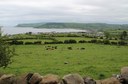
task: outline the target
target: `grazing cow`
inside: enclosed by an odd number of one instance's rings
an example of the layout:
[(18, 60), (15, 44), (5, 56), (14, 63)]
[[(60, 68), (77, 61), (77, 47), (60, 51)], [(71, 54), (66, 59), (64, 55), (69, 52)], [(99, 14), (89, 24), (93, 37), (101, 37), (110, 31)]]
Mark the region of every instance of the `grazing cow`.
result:
[(84, 81), (84, 84), (96, 84), (96, 81), (89, 77), (83, 77)]
[(45, 49), (48, 50), (53, 50), (57, 49), (57, 46), (45, 46)]
[(72, 47), (68, 47), (68, 50), (72, 50)]
[(56, 75), (50, 74), (47, 75), (43, 77), (42, 78), (42, 79), (39, 84), (59, 84), (60, 80), (60, 77)]
[(85, 48), (80, 48), (81, 50), (85, 50)]
[(84, 84), (84, 81), (82, 77), (78, 74), (68, 74), (70, 75), (65, 75), (62, 79), (61, 83), (59, 84)]
[(53, 48), (57, 49), (57, 46), (56, 46)]

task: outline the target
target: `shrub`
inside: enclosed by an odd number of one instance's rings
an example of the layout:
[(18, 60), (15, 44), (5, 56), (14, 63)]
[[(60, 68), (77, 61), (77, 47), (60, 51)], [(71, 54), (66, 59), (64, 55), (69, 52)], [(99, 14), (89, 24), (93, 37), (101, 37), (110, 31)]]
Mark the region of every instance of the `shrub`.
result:
[(89, 43), (93, 43), (91, 41), (87, 41)]
[(101, 75), (100, 73), (98, 79), (100, 79), (100, 80), (105, 78), (105, 75), (101, 73)]
[(22, 41), (12, 40), (11, 42), (7, 42), (11, 45), (23, 45), (25, 43)]
[(107, 39), (106, 39), (102, 41), (104, 42), (102, 43), (106, 44), (110, 44), (110, 41)]
[(29, 45), (34, 44), (33, 42), (25, 42), (25, 45)]
[(127, 45), (127, 42), (123, 41), (119, 41), (118, 44), (121, 45)]
[(119, 43), (115, 42), (111, 42), (112, 45), (117, 45)]
[(51, 42), (44, 42), (44, 44), (63, 44), (63, 42), (61, 41), (55, 41)]
[(39, 41), (35, 41), (34, 44), (41, 44), (43, 42)]
[(103, 39), (103, 37), (100, 37), (100, 39)]
[(116, 37), (115, 40), (118, 40)]
[(80, 40), (79, 43), (86, 43), (88, 42), (84, 40)]
[(102, 44), (104, 42), (101, 40), (97, 40), (97, 44), (98, 43)]
[(91, 40), (91, 43), (96, 43), (97, 41), (98, 40), (95, 39)]
[(68, 40), (65, 40), (64, 43), (67, 44), (77, 43), (77, 41), (72, 39)]
[(15, 49), (10, 47), (4, 40), (3, 42), (3, 38), (0, 34), (0, 67), (6, 68), (8, 65), (12, 63), (11, 57), (12, 58), (15, 54)]

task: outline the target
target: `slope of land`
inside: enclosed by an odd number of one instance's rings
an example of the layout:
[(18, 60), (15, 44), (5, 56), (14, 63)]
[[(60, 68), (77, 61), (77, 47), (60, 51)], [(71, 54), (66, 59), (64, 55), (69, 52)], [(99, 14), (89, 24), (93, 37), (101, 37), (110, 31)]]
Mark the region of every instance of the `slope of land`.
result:
[(18, 24), (17, 27), (28, 27), (43, 28), (67, 28), (82, 29), (128, 29), (128, 24), (113, 24), (99, 23), (34, 23), (32, 24)]

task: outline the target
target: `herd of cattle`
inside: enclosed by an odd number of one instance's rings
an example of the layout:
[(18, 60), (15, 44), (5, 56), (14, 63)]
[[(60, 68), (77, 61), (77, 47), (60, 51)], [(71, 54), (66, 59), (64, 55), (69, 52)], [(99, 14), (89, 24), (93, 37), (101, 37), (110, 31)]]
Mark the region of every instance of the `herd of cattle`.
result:
[(109, 78), (100, 80), (95, 80), (90, 77), (83, 77), (78, 74), (71, 74), (65, 75), (65, 76), (61, 78), (57, 75), (50, 74), (43, 76), (39, 75), (41, 74), (35, 73), (30, 73), (20, 76), (16, 76), (12, 74), (7, 74), (9, 75), (4, 74), (0, 74), (0, 84), (128, 84), (128, 67), (123, 67), (123, 69), (122, 67), (119, 75), (115, 75)]
[[(54, 50), (58, 49), (58, 46), (45, 46), (45, 50)], [(83, 47), (79, 48), (75, 48), (78, 50), (85, 50), (85, 48)], [(71, 46), (67, 47), (68, 50), (73, 50), (73, 47), (69, 47)]]

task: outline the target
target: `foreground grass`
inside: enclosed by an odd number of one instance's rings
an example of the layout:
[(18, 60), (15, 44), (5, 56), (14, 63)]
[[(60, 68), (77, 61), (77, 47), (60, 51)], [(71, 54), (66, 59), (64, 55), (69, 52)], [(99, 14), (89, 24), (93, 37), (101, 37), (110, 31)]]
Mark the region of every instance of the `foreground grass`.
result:
[[(20, 74), (30, 72), (37, 72), (43, 75), (46, 74), (52, 73), (55, 74), (62, 76), (66, 74), (73, 73), (78, 73), (82, 75), (83, 76), (90, 76), (95, 78), (98, 79), (100, 75), (105, 75), (103, 76), (108, 77), (112, 75), (113, 74), (119, 73), (121, 67), (126, 66), (128, 65), (128, 60), (127, 58), (128, 54), (127, 49), (128, 51), (128, 46), (116, 46), (106, 45), (90, 44), (84, 43), (86, 44), (67, 44), (51, 45), (49, 46), (57, 46), (57, 49), (55, 50), (46, 50), (45, 47), (50, 45), (26, 45), (15, 46), (17, 55), (13, 59), (14, 61), (8, 68), (4, 69), (0, 68), (0, 72), (5, 73), (9, 73)], [(72, 50), (68, 50), (67, 47), (71, 47), (74, 49)], [(80, 48), (85, 48), (85, 50), (80, 50)]]

